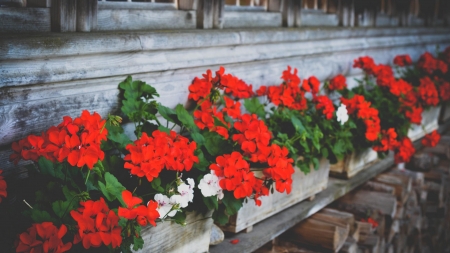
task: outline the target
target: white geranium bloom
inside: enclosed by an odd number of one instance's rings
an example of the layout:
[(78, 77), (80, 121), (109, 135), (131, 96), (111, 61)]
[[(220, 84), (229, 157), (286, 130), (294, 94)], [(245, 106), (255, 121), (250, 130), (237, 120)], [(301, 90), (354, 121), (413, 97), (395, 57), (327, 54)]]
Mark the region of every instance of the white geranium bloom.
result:
[(161, 219), (167, 216), (172, 217), (176, 214), (177, 210), (172, 210), (172, 209), (174, 205), (174, 201), (172, 201), (172, 197), (170, 200), (167, 196), (157, 193), (154, 198), (157, 203), (158, 203), (158, 207), (157, 209), (160, 215), (159, 218)]
[(217, 195), (219, 199), (223, 199), (223, 192), (220, 186), (219, 185), (219, 178), (213, 173), (209, 174), (207, 174), (201, 179), (199, 184), (198, 187), (201, 191), (203, 196), (208, 197)]
[(348, 120), (349, 119), (348, 112), (345, 105), (343, 104), (341, 104), (336, 113), (337, 119), (337, 121), (341, 123), (341, 125), (344, 125)]
[(178, 204), (180, 204), (180, 207), (183, 208), (187, 207), (188, 203), (188, 202), (192, 202), (193, 198), (193, 186), (183, 183), (180, 185), (179, 185), (177, 189), (180, 197)]

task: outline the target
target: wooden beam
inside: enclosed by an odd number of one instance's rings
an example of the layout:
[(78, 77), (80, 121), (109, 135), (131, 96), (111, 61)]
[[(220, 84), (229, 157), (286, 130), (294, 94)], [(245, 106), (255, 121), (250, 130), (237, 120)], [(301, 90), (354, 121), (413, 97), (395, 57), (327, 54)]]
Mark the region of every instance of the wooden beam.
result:
[(98, 1), (96, 0), (78, 0), (77, 5), (77, 12), (76, 23), (77, 27), (76, 28), (77, 32), (88, 32), (93, 31), (97, 29), (97, 21), (98, 5)]
[(214, 4), (213, 2), (213, 28), (220, 29), (224, 28), (223, 27), (224, 21), (224, 14), (225, 4), (225, 0), (213, 0)]
[(213, 28), (214, 11), (213, 8), (214, 4), (213, 1), (209, 0), (198, 0), (197, 7), (197, 28), (205, 29), (209, 29)]
[(51, 7), (51, 0), (27, 0), (27, 7), (42, 7), (46, 8)]
[(270, 12), (281, 12), (282, 10), (282, 0), (268, 0), (268, 4), (267, 11)]
[(284, 27), (293, 27), (294, 25), (295, 19), (295, 15), (294, 6), (295, 6), (294, 2), (298, 1), (296, 0), (285, 0), (283, 1), (282, 16), (282, 23)]
[(51, 32), (76, 32), (76, 23), (77, 1), (69, 0), (52, 0), (51, 5), (52, 5), (51, 10)]

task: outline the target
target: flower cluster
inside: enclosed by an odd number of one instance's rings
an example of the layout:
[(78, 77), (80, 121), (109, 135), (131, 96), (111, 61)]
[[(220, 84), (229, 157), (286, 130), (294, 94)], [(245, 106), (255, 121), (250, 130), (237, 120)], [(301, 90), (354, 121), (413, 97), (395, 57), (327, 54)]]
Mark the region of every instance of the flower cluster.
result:
[(364, 96), (355, 94), (352, 98), (348, 99), (341, 97), (341, 102), (345, 105), (347, 109), (349, 114), (355, 116), (359, 119), (363, 121), (366, 127), (365, 136), (368, 141), (374, 141), (378, 139), (378, 135), (381, 129), (380, 124), (380, 120), (378, 116), (378, 110), (372, 107), (371, 108), (371, 103), (365, 100)]
[(338, 74), (338, 75), (329, 80), (328, 87), (329, 90), (331, 91), (338, 90), (342, 90), (346, 88), (347, 88), (346, 79), (342, 74)]
[(326, 119), (330, 120), (332, 118), (335, 111), (335, 109), (332, 101), (328, 96), (322, 95), (321, 96), (317, 96), (313, 99), (316, 104), (316, 108), (318, 111), (322, 110), (322, 113), (325, 115)]
[(382, 130), (381, 133), (382, 136), (379, 145), (374, 145), (373, 149), (378, 152), (385, 152), (391, 150), (395, 150), (399, 145), (399, 143), (397, 139), (397, 133), (396, 133), (394, 128), (390, 128), (387, 130)]
[(101, 119), (100, 115), (96, 113), (91, 114), (84, 109), (80, 117), (73, 119), (67, 115), (58, 126), (52, 127), (40, 136), (30, 135), (26, 138), (12, 144), (12, 148), (14, 152), (9, 158), (16, 164), (20, 159), (36, 161), (42, 156), (51, 161), (56, 161), (60, 162), (67, 161), (71, 166), (75, 166), (82, 168), (85, 164), (89, 169), (93, 169), (95, 163), (104, 158), (104, 153), (100, 147), (101, 141), (106, 140), (108, 132), (105, 128), (106, 121)]
[(35, 252), (47, 252), (45, 253), (55, 252), (62, 253), (70, 250), (72, 246), (72, 242), (64, 243), (62, 239), (67, 232), (67, 228), (65, 225), (61, 225), (59, 229), (51, 222), (43, 222), (39, 224), (34, 224), (19, 236), (19, 239), (16, 243), (16, 253)]
[(411, 57), (408, 55), (398, 55), (394, 57), (393, 63), (396, 65), (400, 67), (410, 66), (413, 63)]
[(159, 174), (164, 167), (168, 170), (183, 171), (188, 171), (192, 169), (193, 164), (199, 162), (198, 157), (194, 155), (196, 144), (194, 141), (190, 142), (187, 138), (177, 134), (173, 131), (170, 131), (170, 135), (164, 132), (157, 130), (152, 133), (152, 137), (150, 137), (144, 132), (141, 137), (132, 144), (127, 145), (126, 148), (130, 153), (124, 157), (125, 163), (124, 168), (130, 169), (131, 174), (140, 177), (146, 177), (149, 182), (158, 177)]
[(69, 213), (77, 223), (78, 227), (78, 232), (75, 236), (74, 243), (76, 244), (82, 242), (83, 248), (88, 249), (91, 247), (99, 247), (103, 245), (107, 246), (111, 245), (112, 248), (116, 248), (120, 246), (122, 242), (122, 238), (121, 234), (122, 228), (118, 225), (119, 218), (114, 211), (109, 209), (104, 199), (100, 198), (101, 199), (96, 201), (90, 200), (80, 202), (80, 206), (77, 210), (73, 210)]
[(3, 172), (4, 171), (0, 170), (0, 204), (2, 201), (2, 199), (7, 197), (7, 193), (6, 188), (7, 190), (7, 184), (3, 177), (2, 175), (1, 177), (1, 175)]
[(447, 65), (445, 62), (434, 57), (431, 53), (427, 52), (423, 54), (422, 54), (417, 64), (418, 68), (424, 72), (431, 75), (432, 74), (436, 72), (440, 72), (440, 73), (444, 74), (448, 71)]
[(223, 196), (223, 191), (219, 184), (220, 180), (212, 169), (211, 173), (204, 175), (204, 176), (200, 181), (198, 187), (201, 191), (202, 195), (206, 197), (216, 196), (219, 198), (217, 199), (222, 199), (224, 195)]
[(395, 163), (405, 163), (409, 162), (412, 156), (414, 155), (415, 151), (414, 145), (408, 137), (404, 137), (403, 139), (399, 140), (399, 144), (395, 150), (395, 154), (394, 159), (395, 159)]
[(136, 220), (140, 226), (145, 226), (149, 223), (154, 226), (156, 226), (155, 220), (161, 216), (157, 210), (158, 206), (156, 202), (151, 200), (147, 204), (147, 206), (141, 205), (142, 199), (137, 197), (133, 197), (131, 192), (127, 190), (122, 192), (122, 199), (126, 206), (126, 208), (120, 207), (118, 209), (118, 216), (125, 219), (130, 220)]
[(291, 72), (292, 69), (289, 65), (287, 69), (283, 71), (282, 76), (283, 83), (277, 86), (262, 86), (256, 91), (259, 96), (267, 95), (268, 98), (274, 105), (284, 107), (295, 110), (303, 110), (307, 108), (307, 102), (305, 98), (305, 92), (311, 92), (315, 95), (319, 90), (320, 82), (314, 77), (310, 77), (309, 79), (305, 79), (300, 87), (301, 81), (297, 74), (297, 69), (294, 69), (292, 73)]
[(421, 142), (424, 146), (429, 147), (434, 147), (439, 143), (441, 135), (435, 130), (430, 133), (425, 135)]
[(180, 178), (177, 188), (177, 192), (172, 191), (172, 196), (167, 196), (161, 193), (156, 194), (154, 198), (157, 204), (157, 211), (160, 213), (158, 218), (163, 219), (168, 216), (168, 217), (172, 217), (181, 209), (179, 208), (184, 208), (188, 206), (188, 203), (193, 201), (195, 183), (193, 179), (189, 178), (187, 180), (188, 184), (184, 183)]

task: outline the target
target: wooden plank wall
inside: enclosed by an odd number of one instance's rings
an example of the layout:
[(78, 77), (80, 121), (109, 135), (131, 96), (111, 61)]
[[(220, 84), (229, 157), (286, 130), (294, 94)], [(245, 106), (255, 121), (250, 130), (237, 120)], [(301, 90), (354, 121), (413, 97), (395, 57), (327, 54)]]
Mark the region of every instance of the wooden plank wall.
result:
[(209, 68), (216, 70), (222, 65), (229, 71), (255, 86), (275, 84), (279, 83), (281, 72), (289, 65), (298, 68), (300, 77), (304, 78), (315, 74), (321, 81), (342, 72), (349, 76), (361, 75), (360, 71), (351, 68), (353, 59), (359, 56), (372, 55), (378, 63), (390, 64), (394, 55), (408, 53), (415, 59), (426, 50), (434, 52), (437, 44), (443, 48), (450, 45), (449, 29), (439, 28), (328, 29), (310, 29), (210, 30), (143, 32), (123, 32), (88, 34), (75, 33), (43, 35), (8, 35), (0, 37), (0, 65), (2, 78), (0, 78), (0, 165), (6, 174), (19, 172), (7, 159), (11, 153), (10, 144), (32, 133), (37, 134), (51, 126), (59, 123), (64, 115), (78, 116), (83, 109), (94, 110), (104, 116), (115, 111), (118, 106), (118, 83), (128, 75), (145, 81), (154, 86), (161, 95), (160, 101), (170, 107), (187, 102), (187, 88), (193, 78), (202, 74)]

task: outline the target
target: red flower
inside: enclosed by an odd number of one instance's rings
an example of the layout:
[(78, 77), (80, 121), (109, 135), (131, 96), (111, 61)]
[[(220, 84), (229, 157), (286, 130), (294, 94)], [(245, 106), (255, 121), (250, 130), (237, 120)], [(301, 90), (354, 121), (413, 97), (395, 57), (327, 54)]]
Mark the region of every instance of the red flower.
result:
[(395, 82), (395, 78), (391, 67), (387, 65), (379, 64), (372, 68), (373, 75), (376, 77), (377, 86), (378, 85), (382, 87), (388, 87), (388, 88)]
[(374, 60), (370, 57), (369, 56), (365, 56), (363, 57), (359, 57), (359, 58), (354, 60), (353, 68), (360, 68), (367, 72), (369, 74), (373, 74), (374, 70), (375, 64)]
[(286, 191), (287, 195), (291, 192), (292, 186), (292, 176), (295, 171), (292, 165), (293, 159), (288, 157), (289, 152), (286, 147), (281, 148), (281, 147), (273, 143), (271, 146), (270, 154), (267, 160), (269, 167), (263, 171), (264, 175), (269, 178), (275, 181), (275, 188), (278, 192), (282, 193)]
[(152, 133), (152, 137), (148, 137), (147, 133), (143, 133), (140, 139), (136, 140), (133, 144), (129, 144), (125, 147), (130, 153), (124, 157), (125, 163), (124, 168), (131, 170), (131, 174), (141, 177), (146, 176), (148, 181), (151, 182), (154, 178), (158, 177), (162, 169), (181, 171), (190, 171), (194, 162), (198, 164), (199, 160), (198, 157), (193, 154), (196, 148), (196, 144), (193, 140), (190, 144), (188, 139), (175, 133), (174, 131), (171, 131), (169, 136), (167, 133), (157, 130)]
[(444, 101), (449, 101), (450, 99), (450, 83), (448, 82), (443, 81), (439, 88), (439, 94), (443, 102)]
[(240, 110), (241, 105), (239, 101), (235, 101), (226, 96), (224, 96), (225, 103), (225, 107), (222, 112), (226, 112), (229, 117), (236, 119), (240, 118), (241, 114), (241, 108)]
[[(308, 81), (307, 81), (311, 89), (311, 93), (314, 95), (318, 93), (319, 91), (320, 85), (320, 81), (314, 76), (312, 76), (308, 78)], [(305, 83), (305, 80), (304, 81)]]
[(202, 99), (207, 97), (211, 92), (212, 86), (213, 88), (212, 79), (212, 74), (211, 70), (207, 70), (206, 74), (203, 74), (203, 78), (194, 78), (193, 82), (192, 83), (189, 87), (190, 92), (188, 96), (189, 99), (193, 99), (194, 101), (198, 101)]
[(422, 120), (422, 116), (423, 108), (421, 107), (412, 107), (411, 110), (409, 110), (405, 111), (405, 116), (411, 123), (415, 124), (420, 125)]
[(443, 61), (436, 59), (433, 55), (428, 52), (425, 52), (419, 59), (419, 60), (417, 64), (418, 68), (422, 70), (426, 73), (428, 74), (432, 74), (436, 71), (439, 70), (444, 75), (447, 71), (447, 66)]
[(126, 208), (118, 207), (118, 216), (126, 219), (131, 220), (136, 219), (136, 220), (140, 226), (145, 226), (148, 222), (154, 226), (156, 226), (155, 219), (159, 218), (159, 214), (157, 210), (157, 202), (149, 201), (147, 206), (141, 205), (142, 201), (139, 197), (133, 197), (131, 192), (127, 190), (122, 192), (122, 198), (125, 204), (126, 204)]
[(66, 160), (72, 166), (82, 167), (85, 165), (91, 170), (96, 162), (104, 159), (104, 154), (100, 147), (102, 141), (106, 139), (108, 131), (104, 128), (106, 121), (101, 119), (100, 115), (96, 113), (91, 114), (85, 109), (80, 116), (74, 120), (67, 116), (63, 118), (63, 122), (56, 127), (52, 127), (40, 136), (30, 135), (25, 139), (11, 145), (14, 152), (9, 158), (16, 164), (20, 159), (36, 161), (42, 156), (53, 162), (57, 161), (62, 162)]
[(3, 172), (3, 170), (0, 170), (0, 204), (2, 202), (2, 198), (6, 198), (7, 196), (7, 190), (6, 192), (7, 186), (6, 181), (4, 179), (2, 175), (1, 177), (1, 175)]
[(412, 85), (402, 79), (397, 79), (399, 80), (393, 80), (389, 88), (391, 93), (396, 96), (399, 97), (403, 95), (405, 95), (412, 91), (413, 88)]
[(439, 98), (437, 90), (435, 85), (433, 81), (428, 77), (423, 77), (425, 78), (420, 79), (420, 85), (418, 89), (418, 91), (419, 95), (425, 106), (436, 106), (439, 102)]
[(336, 90), (341, 90), (346, 88), (347, 87), (346, 80), (345, 76), (344, 76), (341, 74), (340, 74), (336, 76), (329, 81), (328, 89), (331, 91)]
[(18, 242), (16, 242), (16, 252), (43, 252), (48, 253), (55, 252), (61, 253), (70, 250), (72, 243), (68, 243), (64, 244), (62, 240), (67, 231), (67, 227), (63, 224), (59, 229), (51, 222), (44, 222), (40, 224), (33, 224), (32, 227), (28, 228), (27, 231), (20, 234)]
[(396, 149), (399, 144), (397, 140), (397, 133), (396, 133), (394, 128), (390, 128), (387, 130), (383, 130), (381, 131), (382, 137), (380, 141), (380, 144), (373, 147), (374, 150), (379, 152), (383, 152)]
[(249, 98), (254, 95), (254, 93), (251, 85), (246, 84), (244, 81), (230, 74), (226, 74), (228, 75), (223, 75), (220, 84), (225, 88), (225, 92), (226, 94), (230, 94), (235, 97), (238, 98), (242, 99)]
[(85, 202), (80, 202), (81, 207), (77, 211), (73, 210), (70, 213), (72, 217), (78, 224), (78, 234), (75, 235), (74, 244), (82, 241), (84, 249), (88, 249), (91, 247), (100, 247), (102, 244), (107, 246), (111, 245), (112, 248), (116, 248), (120, 246), (122, 242), (121, 232), (122, 228), (118, 225), (119, 217), (114, 212), (108, 208), (103, 198), (100, 198), (100, 200), (96, 201), (89, 200)]
[(421, 142), (422, 144), (423, 145), (427, 147), (434, 147), (439, 143), (441, 135), (440, 137), (440, 134), (436, 131), (438, 130), (434, 130), (434, 131), (430, 133), (425, 135)]
[[(230, 127), (230, 124), (224, 120), (224, 116), (222, 111), (217, 111), (217, 108), (209, 101), (207, 100), (202, 102), (199, 110), (194, 110), (194, 121), (197, 126), (201, 129), (207, 128), (211, 131), (216, 132), (222, 136), (226, 139), (228, 139), (228, 130), (222, 126), (216, 126), (214, 119), (218, 120), (224, 125)], [(237, 113), (241, 114), (238, 108), (237, 109), (237, 104), (233, 106), (228, 102), (229, 108), (223, 111), (228, 111), (231, 115), (236, 116)]]
[(335, 108), (330, 98), (326, 96), (318, 96), (314, 98), (314, 100), (316, 103), (316, 109), (318, 110), (322, 110), (322, 113), (325, 115), (326, 119), (330, 120), (333, 116), (334, 111), (335, 113)]
[(413, 144), (409, 138), (408, 137), (404, 137), (403, 139), (399, 141), (399, 144), (396, 150), (395, 149), (395, 154), (394, 159), (395, 157), (395, 163), (405, 163), (410, 161), (410, 159), (415, 152), (415, 149)]
[(408, 66), (412, 65), (412, 60), (410, 56), (406, 54), (407, 55), (399, 55), (395, 56), (394, 60), (393, 61), (394, 64), (401, 67)]
[(256, 93), (258, 96), (262, 96), (267, 95), (267, 86), (260, 86), (260, 87), (256, 92)]

